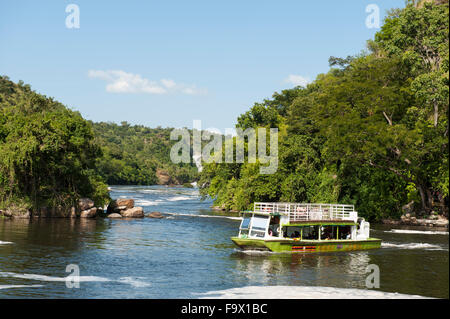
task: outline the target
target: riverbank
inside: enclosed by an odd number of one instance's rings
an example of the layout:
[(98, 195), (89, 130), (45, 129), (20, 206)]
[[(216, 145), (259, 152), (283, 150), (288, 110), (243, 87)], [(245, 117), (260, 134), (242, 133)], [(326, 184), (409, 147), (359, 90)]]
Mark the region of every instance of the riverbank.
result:
[(239, 211), (235, 210), (227, 210), (224, 205), (220, 206), (214, 206), (214, 205), (210, 207), (211, 209), (212, 210), (217, 212), (228, 213), (239, 213)]
[[(17, 219), (55, 218), (89, 218), (91, 219), (99, 217), (104, 218), (141, 218), (145, 217), (143, 207), (135, 206), (135, 202), (134, 199), (128, 198), (120, 198), (116, 200), (112, 200), (106, 207), (96, 207), (94, 201), (88, 198), (83, 198), (78, 201), (77, 205), (70, 207), (64, 207), (60, 206), (55, 208), (42, 207), (37, 209), (29, 209), (16, 207), (0, 210), (0, 218)], [(161, 218), (161, 214), (157, 215), (153, 212), (147, 217), (157, 218)]]
[(400, 219), (396, 220), (392, 219), (383, 219), (381, 223), (388, 225), (398, 225), (418, 227), (426, 227), (439, 228), (448, 230), (449, 223), (448, 219), (444, 216), (440, 215), (433, 215), (426, 218), (417, 218), (414, 216), (409, 215), (411, 214), (405, 214), (407, 215), (402, 215)]

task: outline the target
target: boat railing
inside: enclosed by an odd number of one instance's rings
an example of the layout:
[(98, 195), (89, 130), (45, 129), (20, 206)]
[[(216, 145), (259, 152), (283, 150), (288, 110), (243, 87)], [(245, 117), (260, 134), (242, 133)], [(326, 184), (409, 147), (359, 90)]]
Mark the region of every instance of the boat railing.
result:
[(334, 204), (321, 204), (299, 203), (261, 203), (254, 203), (254, 213), (271, 214), (276, 213), (289, 216), (289, 221), (292, 222), (310, 221), (333, 220), (346, 220), (357, 221), (357, 213), (354, 209), (354, 205)]

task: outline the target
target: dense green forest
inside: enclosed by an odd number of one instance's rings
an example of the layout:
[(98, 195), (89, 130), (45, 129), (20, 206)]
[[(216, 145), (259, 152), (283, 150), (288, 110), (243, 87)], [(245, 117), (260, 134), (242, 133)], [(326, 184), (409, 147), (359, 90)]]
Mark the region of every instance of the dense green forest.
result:
[(299, 87), (274, 94), (272, 98), (256, 104), (247, 112), (238, 118), (236, 127), (244, 129), (262, 127), (279, 129), (279, 163), (277, 173), (269, 175), (258, 174), (260, 163), (205, 164), (199, 182), (202, 194), (215, 199), (215, 204), (226, 209), (239, 210), (250, 209), (254, 201), (313, 202), (354, 203), (361, 215), (371, 220), (400, 216), (404, 205), (412, 202), (418, 216), (434, 212), (448, 214), (449, 184), (448, 114), (449, 106), (449, 15), (448, 1), (420, 2), (409, 1), (404, 9), (392, 9), (373, 40), (368, 41), (368, 52), (344, 58), (331, 57), (329, 61), (331, 69), (306, 87)]
[(142, 185), (165, 184), (181, 184), (193, 182), (197, 179), (198, 170), (195, 164), (174, 164), (170, 159), (170, 149), (177, 141), (170, 141), (170, 134), (173, 129), (169, 128), (156, 128), (154, 129), (143, 126), (132, 126), (125, 122), (120, 125), (102, 122), (100, 123), (92, 123), (94, 131), (96, 144), (100, 146), (103, 152), (103, 156), (98, 159), (97, 164), (98, 172), (105, 180), (109, 185)]
[(71, 207), (80, 197), (89, 197), (99, 204), (105, 203), (109, 198), (107, 186), (96, 170), (96, 161), (101, 155), (101, 149), (94, 143), (94, 133), (91, 126), (79, 113), (70, 110), (60, 103), (52, 99), (32, 91), (30, 87), (22, 82), (15, 84), (6, 77), (0, 77), (0, 209), (5, 208), (17, 210), (24, 210), (41, 207)]
[(72, 111), (53, 99), (35, 92), (21, 81), (16, 84), (5, 76), (0, 78), (0, 209), (9, 209), (21, 211), (43, 207), (72, 207), (80, 197), (90, 197), (100, 206), (109, 200), (108, 184), (146, 185), (159, 184), (178, 184), (189, 183), (196, 180), (198, 173), (196, 164), (173, 164), (170, 159), (170, 148), (176, 141), (170, 141), (170, 128), (160, 128), (152, 129), (142, 126), (131, 126), (125, 122), (120, 125), (109, 123), (94, 123), (87, 121), (77, 112)]

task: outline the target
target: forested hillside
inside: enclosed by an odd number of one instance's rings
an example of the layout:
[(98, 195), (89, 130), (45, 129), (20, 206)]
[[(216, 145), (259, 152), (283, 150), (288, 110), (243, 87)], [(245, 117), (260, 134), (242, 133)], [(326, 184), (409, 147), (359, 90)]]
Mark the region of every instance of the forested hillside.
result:
[(132, 126), (125, 122), (120, 125), (113, 123), (102, 123), (92, 123), (94, 130), (96, 143), (100, 146), (103, 152), (103, 157), (98, 159), (97, 167), (100, 175), (111, 185), (141, 185), (164, 184), (181, 184), (193, 182), (197, 179), (198, 170), (194, 163), (188, 164), (173, 164), (170, 158), (170, 153), (171, 147), (178, 141), (171, 141), (170, 136), (171, 128), (156, 128), (154, 129), (142, 126)]
[(109, 198), (107, 186), (96, 171), (95, 166), (96, 159), (101, 156), (101, 150), (94, 142), (94, 137), (91, 125), (80, 116), (79, 112), (73, 112), (57, 101), (32, 91), (30, 87), (22, 82), (15, 84), (6, 77), (0, 77), (0, 209), (26, 210), (31, 208), (48, 207), (71, 207), (80, 197), (90, 197), (99, 205), (106, 202)]
[(373, 220), (400, 216), (404, 205), (411, 203), (418, 216), (435, 213), (448, 214), (449, 184), (448, 114), (449, 106), (449, 32), (448, 1), (420, 1), (417, 5), (411, 0), (404, 9), (391, 11), (373, 40), (368, 41), (368, 52), (357, 56), (342, 58), (330, 57), (330, 72), (321, 75), (305, 88), (299, 87), (273, 94), (272, 99), (257, 103), (237, 120), (237, 128), (275, 127), (279, 129), (279, 164), (277, 172), (271, 175), (259, 175), (259, 164), (205, 164), (200, 180), (201, 192), (215, 199), (215, 204), (226, 209), (240, 210), (249, 209), (254, 201), (313, 202), (331, 202), (355, 204), (361, 215)]
[(24, 211), (48, 207), (72, 207), (79, 198), (90, 197), (100, 206), (109, 200), (107, 184), (147, 185), (158, 184), (181, 184), (195, 181), (198, 173), (195, 164), (173, 164), (170, 159), (170, 148), (177, 141), (170, 141), (170, 133), (173, 129), (151, 128), (140, 126), (131, 126), (125, 122), (120, 125), (109, 123), (94, 123), (84, 120), (78, 112), (71, 111), (59, 102), (31, 90), (30, 86), (20, 82), (16, 84), (5, 76), (0, 78), (0, 209), (9, 209), (15, 211)]

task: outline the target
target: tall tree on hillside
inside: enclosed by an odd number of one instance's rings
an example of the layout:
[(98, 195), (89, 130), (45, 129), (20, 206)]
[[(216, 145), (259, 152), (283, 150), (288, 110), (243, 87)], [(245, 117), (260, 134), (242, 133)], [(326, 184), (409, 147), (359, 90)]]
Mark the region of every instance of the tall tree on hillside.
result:
[[(422, 209), (426, 211), (432, 211), (433, 200), (436, 196), (443, 206), (445, 198), (449, 196), (448, 184), (449, 180), (448, 166), (449, 94), (449, 8), (448, 1), (423, 1), (416, 3), (412, 1), (405, 9), (387, 18), (382, 30), (376, 35), (375, 40), (368, 44), (377, 55), (400, 58), (402, 62), (409, 71), (411, 77), (410, 88), (415, 98), (415, 104), (407, 110), (411, 121), (410, 126), (420, 133), (423, 143), (417, 145), (421, 148), (420, 164), (423, 169), (423, 175), (417, 174), (416, 179), (421, 181), (416, 185), (421, 197)], [(389, 116), (385, 120), (390, 121)], [(409, 165), (413, 165), (412, 161)]]

